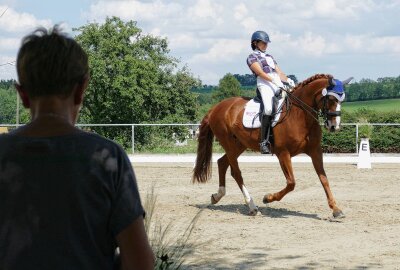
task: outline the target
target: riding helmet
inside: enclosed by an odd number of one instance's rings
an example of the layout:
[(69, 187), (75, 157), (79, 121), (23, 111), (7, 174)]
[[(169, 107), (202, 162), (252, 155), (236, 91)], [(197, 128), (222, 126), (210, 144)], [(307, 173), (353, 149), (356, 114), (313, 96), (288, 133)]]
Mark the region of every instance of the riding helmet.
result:
[(262, 41), (266, 43), (267, 43), (271, 42), (269, 38), (269, 36), (266, 32), (262, 31), (257, 31), (253, 33), (251, 39), (251, 43), (253, 43), (253, 41)]

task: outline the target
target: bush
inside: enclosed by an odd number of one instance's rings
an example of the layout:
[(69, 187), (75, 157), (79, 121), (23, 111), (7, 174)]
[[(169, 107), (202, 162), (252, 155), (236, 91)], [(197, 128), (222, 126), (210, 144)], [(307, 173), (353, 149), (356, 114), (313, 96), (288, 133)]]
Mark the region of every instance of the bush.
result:
[[(400, 116), (394, 112), (389, 112), (385, 113), (379, 112), (365, 108), (362, 108), (352, 113), (343, 111), (343, 121), (349, 123), (360, 123), (358, 131), (359, 133), (359, 140), (364, 137), (370, 138), (370, 150), (374, 153), (400, 153), (400, 126), (378, 126), (368, 125), (368, 123), (400, 123)], [(356, 135), (356, 126), (342, 126), (341, 131), (334, 133), (330, 133), (323, 129), (322, 149), (326, 153), (355, 153)]]

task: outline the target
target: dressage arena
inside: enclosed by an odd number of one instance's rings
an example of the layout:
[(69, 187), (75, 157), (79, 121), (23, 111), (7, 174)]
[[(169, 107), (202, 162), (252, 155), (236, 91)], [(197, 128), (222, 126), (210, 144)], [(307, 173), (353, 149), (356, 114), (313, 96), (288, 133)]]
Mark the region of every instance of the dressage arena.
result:
[(278, 191), (284, 187), (285, 181), (278, 163), (240, 163), (244, 181), (259, 208), (258, 216), (249, 216), (242, 194), (231, 176), (227, 176), (227, 193), (217, 205), (210, 205), (210, 194), (217, 192), (218, 186), (217, 164), (213, 162), (213, 177), (207, 184), (191, 184), (192, 163), (147, 163), (133, 162), (143, 200), (154, 184), (157, 197), (155, 216), (165, 224), (172, 222), (175, 234), (179, 236), (199, 210), (203, 209), (190, 240), (200, 245), (189, 255), (184, 269), (373, 269), (400, 269), (400, 165), (387, 163), (372, 164), (372, 169), (358, 169), (355, 163), (325, 163), (325, 168), (333, 194), (346, 217), (338, 220), (333, 219), (322, 187), (311, 163), (293, 163), (296, 178), (296, 188), (279, 202), (265, 205), (261, 201), (265, 194)]

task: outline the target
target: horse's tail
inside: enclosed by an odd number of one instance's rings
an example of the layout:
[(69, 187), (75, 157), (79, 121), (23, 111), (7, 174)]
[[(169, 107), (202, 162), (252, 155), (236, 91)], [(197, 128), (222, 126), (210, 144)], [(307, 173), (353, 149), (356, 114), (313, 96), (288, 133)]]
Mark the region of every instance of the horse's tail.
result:
[(206, 183), (211, 176), (212, 147), (214, 135), (209, 125), (208, 114), (203, 119), (200, 126), (199, 131), (197, 152), (197, 156), (194, 169), (193, 170), (193, 183), (197, 182), (202, 183)]

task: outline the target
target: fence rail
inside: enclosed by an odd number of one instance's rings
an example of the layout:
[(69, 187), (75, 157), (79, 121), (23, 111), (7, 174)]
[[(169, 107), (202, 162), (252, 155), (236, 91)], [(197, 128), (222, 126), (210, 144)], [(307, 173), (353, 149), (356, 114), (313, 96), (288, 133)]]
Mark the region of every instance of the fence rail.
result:
[[(197, 127), (201, 124), (195, 123), (184, 124), (180, 123), (173, 123), (159, 124), (155, 123), (151, 124), (150, 123), (142, 124), (84, 124), (80, 123), (75, 126), (82, 127), (131, 127), (131, 138), (132, 154), (136, 153), (135, 152), (135, 127), (146, 126), (170, 126), (168, 127), (177, 126), (186, 126), (189, 128)], [(355, 153), (358, 153), (359, 131), (359, 127), (364, 125), (371, 126), (389, 126), (400, 127), (400, 123), (342, 123), (341, 126), (355, 126)], [(0, 124), (0, 127), (10, 127), (14, 128), (22, 125), (20, 124)]]

